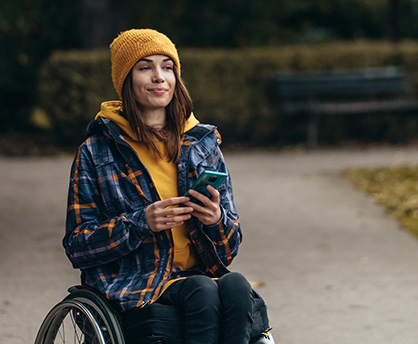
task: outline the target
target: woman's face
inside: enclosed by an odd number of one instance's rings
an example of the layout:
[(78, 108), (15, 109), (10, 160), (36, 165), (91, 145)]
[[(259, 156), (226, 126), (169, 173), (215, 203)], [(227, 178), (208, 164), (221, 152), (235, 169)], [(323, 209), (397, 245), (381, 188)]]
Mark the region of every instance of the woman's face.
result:
[(141, 105), (144, 111), (150, 110), (163, 109), (171, 102), (176, 84), (176, 79), (173, 68), (174, 66), (172, 59), (164, 55), (153, 55), (142, 58), (138, 61), (133, 68), (132, 73), (132, 85), (135, 97), (137, 103)]

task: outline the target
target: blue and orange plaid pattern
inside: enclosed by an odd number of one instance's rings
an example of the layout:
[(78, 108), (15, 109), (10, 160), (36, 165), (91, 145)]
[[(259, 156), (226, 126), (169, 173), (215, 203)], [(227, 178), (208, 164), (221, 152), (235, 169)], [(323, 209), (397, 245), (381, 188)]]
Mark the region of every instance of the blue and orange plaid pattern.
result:
[[(82, 270), (82, 282), (97, 289), (110, 299), (116, 301), (122, 309), (131, 309), (155, 301), (167, 281), (182, 275), (172, 269), (173, 257), (173, 242), (170, 231), (153, 233), (147, 225), (144, 211), (147, 206), (159, 199), (158, 193), (147, 171), (131, 148), (124, 140), (120, 130), (113, 122), (103, 119), (90, 122), (88, 139), (79, 148), (72, 165), (68, 199), (66, 226), (66, 233), (63, 242), (67, 255), (75, 268)], [(182, 274), (204, 273), (212, 277), (218, 277), (228, 272), (227, 267), (236, 255), (242, 238), (238, 215), (234, 206), (231, 182), (229, 177), (219, 190), (223, 214), (219, 223), (211, 226), (205, 226), (194, 217), (187, 221), (186, 225), (198, 257), (199, 265), (196, 271), (189, 271)], [(199, 124), (185, 134), (182, 141), (181, 156), (178, 166), (178, 185), (179, 195), (184, 194), (204, 169), (227, 172), (227, 168), (219, 146), (220, 137), (214, 126)]]

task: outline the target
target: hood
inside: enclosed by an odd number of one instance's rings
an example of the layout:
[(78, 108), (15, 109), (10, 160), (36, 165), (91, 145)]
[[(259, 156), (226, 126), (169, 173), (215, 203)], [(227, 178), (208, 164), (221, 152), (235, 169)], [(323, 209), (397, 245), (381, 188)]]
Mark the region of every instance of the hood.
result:
[[(107, 119), (113, 122), (119, 126), (127, 135), (133, 139), (137, 139), (137, 134), (133, 131), (129, 122), (122, 114), (122, 101), (108, 101), (102, 103), (100, 112), (96, 115), (95, 119), (98, 119), (100, 117)], [(185, 123), (185, 127), (183, 133), (186, 132), (196, 126), (200, 122), (196, 118), (193, 113), (192, 113)]]

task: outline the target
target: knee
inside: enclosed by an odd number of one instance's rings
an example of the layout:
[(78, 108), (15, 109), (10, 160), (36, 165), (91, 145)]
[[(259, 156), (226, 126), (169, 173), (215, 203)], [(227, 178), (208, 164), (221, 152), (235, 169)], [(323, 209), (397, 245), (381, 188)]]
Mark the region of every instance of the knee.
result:
[(182, 288), (182, 292), (187, 295), (189, 299), (199, 299), (200, 303), (217, 304), (219, 299), (218, 287), (217, 283), (210, 278), (206, 276), (202, 276), (198, 275), (187, 278)]
[(219, 289), (226, 292), (231, 291), (235, 294), (243, 295), (248, 294), (246, 295), (252, 294), (252, 289), (250, 284), (245, 277), (241, 274), (237, 272), (230, 272), (221, 277), (218, 282)]
[(218, 284), (219, 292), (224, 307), (238, 309), (246, 312), (252, 308), (253, 303), (253, 299), (254, 299), (251, 286), (244, 276), (239, 273), (232, 272), (223, 276), (218, 280)]

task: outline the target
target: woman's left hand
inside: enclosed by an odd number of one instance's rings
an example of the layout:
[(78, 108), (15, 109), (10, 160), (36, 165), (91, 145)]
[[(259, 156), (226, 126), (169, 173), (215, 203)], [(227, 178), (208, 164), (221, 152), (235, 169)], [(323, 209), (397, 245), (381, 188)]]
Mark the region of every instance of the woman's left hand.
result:
[(211, 199), (202, 194), (194, 190), (189, 190), (189, 194), (195, 198), (204, 205), (200, 205), (192, 202), (188, 202), (183, 205), (191, 207), (195, 210), (191, 214), (196, 217), (205, 225), (212, 225), (217, 223), (220, 221), (222, 214), (220, 206), (220, 195), (218, 191), (214, 188), (208, 184), (207, 189), (211, 195)]

